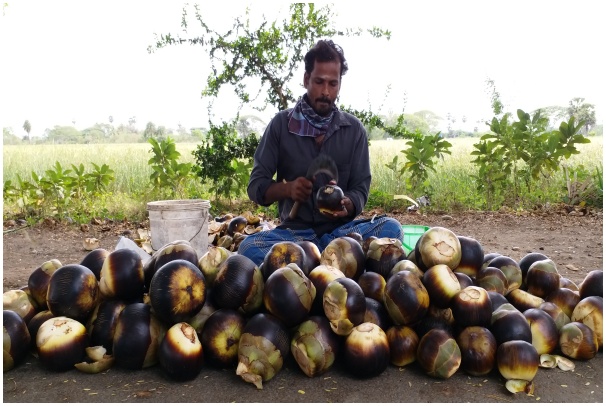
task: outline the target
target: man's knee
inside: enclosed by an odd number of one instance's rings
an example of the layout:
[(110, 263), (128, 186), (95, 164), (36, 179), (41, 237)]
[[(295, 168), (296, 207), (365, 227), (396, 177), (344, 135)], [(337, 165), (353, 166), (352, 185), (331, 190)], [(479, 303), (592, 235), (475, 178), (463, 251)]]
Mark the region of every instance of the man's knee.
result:
[(401, 240), (403, 239), (404, 235), (400, 222), (395, 219), (388, 217), (381, 219), (384, 222), (381, 226), (381, 234), (386, 237), (393, 238), (397, 238)]
[(257, 245), (251, 235), (243, 240), (240, 244), (236, 253), (247, 257), (250, 259), (258, 266), (263, 262), (265, 255), (261, 249)]

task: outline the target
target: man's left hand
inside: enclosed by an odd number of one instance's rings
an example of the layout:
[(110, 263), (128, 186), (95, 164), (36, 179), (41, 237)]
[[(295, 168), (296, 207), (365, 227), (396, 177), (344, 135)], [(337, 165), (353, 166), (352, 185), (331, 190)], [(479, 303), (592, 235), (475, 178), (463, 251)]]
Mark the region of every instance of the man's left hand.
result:
[(344, 197), (341, 201), (342, 207), (343, 208), (341, 211), (337, 211), (332, 214), (332, 217), (336, 218), (340, 218), (349, 216), (354, 210), (354, 207), (352, 202), (348, 197)]
[[(341, 200), (342, 210), (333, 212), (329, 217), (338, 218), (346, 217), (350, 215), (350, 213), (353, 213), (355, 208), (351, 200), (346, 196)], [(334, 180), (330, 180), (329, 184), (335, 185), (338, 183)]]

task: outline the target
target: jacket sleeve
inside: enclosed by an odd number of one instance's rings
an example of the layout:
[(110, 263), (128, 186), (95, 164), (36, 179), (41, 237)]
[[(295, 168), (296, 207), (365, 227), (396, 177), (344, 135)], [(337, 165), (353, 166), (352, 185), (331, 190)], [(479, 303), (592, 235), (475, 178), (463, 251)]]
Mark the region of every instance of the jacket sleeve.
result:
[(354, 138), (356, 142), (351, 159), (352, 164), (350, 177), (345, 194), (352, 202), (355, 208), (355, 212), (352, 219), (361, 214), (368, 200), (371, 178), (367, 132), (360, 122), (356, 120), (358, 124), (353, 126), (356, 136)]
[(270, 206), (264, 203), (264, 195), (271, 184), (276, 182), (274, 179), (277, 169), (280, 137), (279, 138), (280, 116), (275, 116), (267, 127), (254, 154), (254, 163), (247, 189), (248, 197), (256, 203), (263, 206)]

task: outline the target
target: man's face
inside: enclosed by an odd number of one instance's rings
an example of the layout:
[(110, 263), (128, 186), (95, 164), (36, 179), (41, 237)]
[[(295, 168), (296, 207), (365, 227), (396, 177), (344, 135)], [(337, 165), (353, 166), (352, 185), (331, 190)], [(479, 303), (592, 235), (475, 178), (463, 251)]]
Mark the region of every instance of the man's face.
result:
[(311, 106), (318, 115), (323, 116), (329, 115), (338, 96), (341, 84), (340, 79), (340, 62), (335, 61), (325, 62), (321, 62), (315, 61), (313, 71), (309, 74), (305, 72), (304, 79), (304, 86), (307, 90), (307, 94)]

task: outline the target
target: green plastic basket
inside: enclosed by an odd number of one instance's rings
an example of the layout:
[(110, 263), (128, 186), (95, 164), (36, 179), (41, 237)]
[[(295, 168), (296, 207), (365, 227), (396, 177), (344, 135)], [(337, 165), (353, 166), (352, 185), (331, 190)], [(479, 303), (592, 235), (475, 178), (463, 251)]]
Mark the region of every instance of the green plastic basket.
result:
[(402, 225), (402, 229), (404, 234), (403, 242), (403, 246), (407, 255), (414, 249), (416, 244), (418, 240), (422, 235), (424, 233), (430, 228), (429, 226), (415, 225)]

